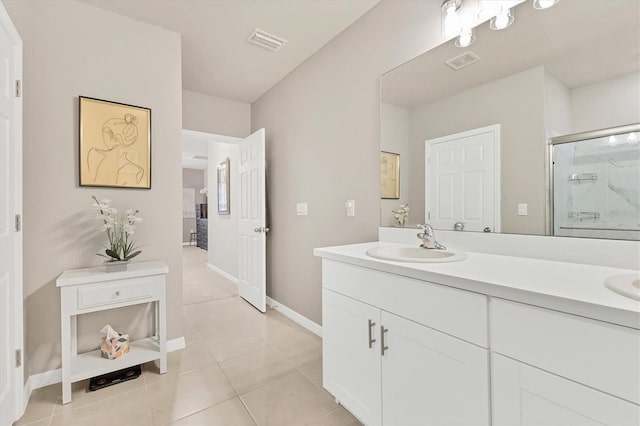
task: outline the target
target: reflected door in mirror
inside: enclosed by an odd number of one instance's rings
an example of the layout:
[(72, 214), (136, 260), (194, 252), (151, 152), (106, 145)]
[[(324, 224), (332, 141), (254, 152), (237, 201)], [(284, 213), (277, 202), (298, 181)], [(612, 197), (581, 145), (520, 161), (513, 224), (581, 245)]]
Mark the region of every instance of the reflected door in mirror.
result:
[(437, 229), (454, 230), (456, 223), (462, 223), (465, 231), (484, 231), (486, 227), (499, 233), (500, 214), (499, 157), (500, 125), (493, 125), (426, 141), (426, 171), (425, 175), (426, 201), (425, 209), (427, 222)]

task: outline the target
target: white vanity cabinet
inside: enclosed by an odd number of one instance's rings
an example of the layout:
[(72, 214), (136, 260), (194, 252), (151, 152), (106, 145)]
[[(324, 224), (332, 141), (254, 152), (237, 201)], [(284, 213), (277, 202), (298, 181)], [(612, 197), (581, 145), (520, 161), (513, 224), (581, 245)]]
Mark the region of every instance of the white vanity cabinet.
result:
[(380, 323), (380, 313), (379, 309), (329, 290), (323, 289), (323, 385), (338, 401), (366, 424), (381, 424), (381, 404), (381, 359), (377, 339), (373, 336), (378, 336), (377, 328)]
[[(486, 343), (486, 297), (476, 294), (355, 266), (324, 260), (323, 265), (323, 372), (324, 387), (348, 410), (366, 424), (409, 424), (432, 425), (453, 424), (489, 424), (489, 372), (488, 351), (485, 347), (465, 341), (451, 333), (469, 321), (469, 328), (478, 334), (466, 336)], [(435, 329), (428, 319), (436, 311), (442, 314), (435, 323), (446, 330)]]
[(494, 425), (527, 425), (531, 424), (576, 425), (606, 424), (611, 425), (640, 425), (640, 335), (637, 330), (577, 316), (494, 298), (491, 303), (493, 407)]
[(495, 353), (492, 361), (493, 373), (493, 419), (495, 425), (553, 425), (557, 426), (592, 425), (640, 425), (640, 407), (632, 403), (558, 376)]

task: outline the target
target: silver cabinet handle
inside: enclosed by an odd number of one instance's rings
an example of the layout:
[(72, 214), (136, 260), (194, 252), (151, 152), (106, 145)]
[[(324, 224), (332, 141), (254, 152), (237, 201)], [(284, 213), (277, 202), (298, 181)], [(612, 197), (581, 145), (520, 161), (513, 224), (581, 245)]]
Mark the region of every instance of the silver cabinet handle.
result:
[(114, 293), (114, 297), (117, 297), (121, 295), (119, 294), (121, 294), (119, 290), (118, 290)]
[(390, 330), (386, 329), (383, 325), (380, 326), (381, 342), (381, 356), (384, 356), (385, 352), (385, 350), (389, 349), (389, 347), (385, 345), (385, 333), (389, 331)]
[(374, 325), (375, 327), (375, 322), (369, 319), (368, 322), (368, 334), (369, 344), (369, 348), (373, 348), (373, 343), (377, 342), (375, 341), (377, 340), (372, 338), (373, 330), (372, 332)]

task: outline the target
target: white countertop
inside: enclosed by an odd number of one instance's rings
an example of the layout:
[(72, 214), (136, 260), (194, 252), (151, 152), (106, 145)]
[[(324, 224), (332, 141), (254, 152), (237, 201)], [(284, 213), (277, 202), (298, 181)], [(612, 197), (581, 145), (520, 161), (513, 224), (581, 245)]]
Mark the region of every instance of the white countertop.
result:
[(115, 272), (106, 272), (106, 266), (101, 266), (63, 271), (56, 281), (57, 287), (94, 283), (97, 282), (131, 278), (154, 275), (166, 274), (169, 270), (167, 264), (163, 261), (150, 261), (146, 262), (130, 262), (127, 266), (127, 270)]
[(639, 274), (634, 270), (607, 267), (471, 252), (467, 252), (468, 258), (460, 262), (444, 263), (409, 263), (380, 260), (365, 255), (369, 248), (380, 246), (401, 245), (387, 242), (366, 243), (314, 249), (314, 254), (320, 257), (439, 284), (445, 285), (510, 300), (630, 327), (640, 329), (640, 302), (615, 293), (604, 286), (605, 279), (613, 275), (628, 274)]

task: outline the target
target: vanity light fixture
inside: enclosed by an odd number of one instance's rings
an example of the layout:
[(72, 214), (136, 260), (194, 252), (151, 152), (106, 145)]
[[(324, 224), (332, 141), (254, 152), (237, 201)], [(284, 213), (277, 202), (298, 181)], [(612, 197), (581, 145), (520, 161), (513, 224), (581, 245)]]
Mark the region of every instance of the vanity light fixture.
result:
[(514, 23), (514, 13), (512, 9), (503, 9), (498, 14), (490, 19), (490, 28), (493, 30), (502, 30), (507, 28)]
[(608, 145), (611, 146), (615, 146), (617, 143), (617, 139), (615, 135), (611, 135), (608, 140)]
[(627, 142), (630, 144), (638, 144), (638, 138), (636, 134), (634, 133), (629, 133), (628, 137), (627, 138)]
[(539, 10), (541, 10), (549, 8), (553, 6), (558, 3), (559, 0), (533, 0), (533, 8)]
[(467, 47), (473, 44), (476, 39), (474, 35), (471, 28), (463, 28), (460, 34), (456, 39), (454, 43), (456, 47), (460, 47), (462, 48)]
[(454, 37), (460, 34), (462, 30), (462, 25), (461, 18), (458, 14), (457, 11), (460, 7), (462, 0), (445, 0), (442, 4), (441, 9), (443, 28), (443, 33), (445, 37), (450, 38)]

